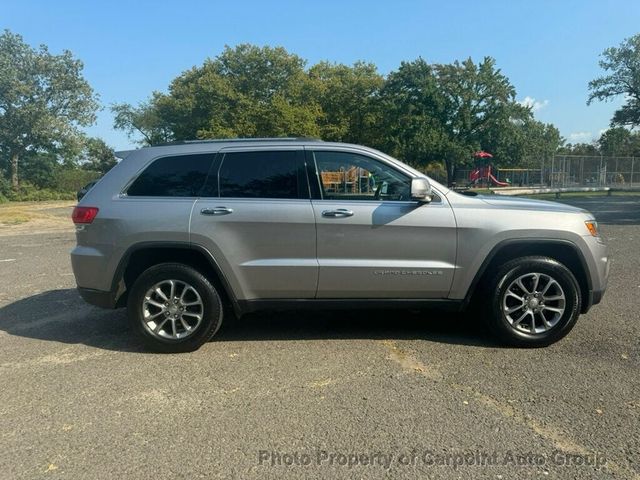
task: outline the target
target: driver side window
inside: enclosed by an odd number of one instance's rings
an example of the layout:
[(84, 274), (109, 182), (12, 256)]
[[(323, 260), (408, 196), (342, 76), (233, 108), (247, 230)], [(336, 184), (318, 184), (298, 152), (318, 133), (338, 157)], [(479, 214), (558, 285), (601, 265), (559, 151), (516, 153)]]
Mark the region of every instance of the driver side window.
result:
[(313, 151), (323, 199), (330, 200), (406, 201), (410, 200), (410, 178), (383, 163), (369, 157), (348, 152), (326, 151)]

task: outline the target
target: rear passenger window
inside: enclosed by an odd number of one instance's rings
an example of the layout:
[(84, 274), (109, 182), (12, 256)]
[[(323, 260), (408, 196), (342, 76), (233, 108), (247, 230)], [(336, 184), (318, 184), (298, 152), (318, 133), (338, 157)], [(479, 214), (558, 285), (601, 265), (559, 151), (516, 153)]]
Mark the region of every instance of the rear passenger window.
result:
[(194, 197), (198, 196), (208, 174), (214, 155), (210, 154), (187, 155), (163, 157), (156, 160), (148, 166), (127, 190), (127, 195), (134, 196)]
[(279, 198), (283, 199), (300, 198), (298, 175), (299, 177), (298, 156), (301, 152), (294, 151), (254, 151), (252, 152), (237, 152), (225, 154), (219, 173), (219, 179), (220, 197), (253, 198)]

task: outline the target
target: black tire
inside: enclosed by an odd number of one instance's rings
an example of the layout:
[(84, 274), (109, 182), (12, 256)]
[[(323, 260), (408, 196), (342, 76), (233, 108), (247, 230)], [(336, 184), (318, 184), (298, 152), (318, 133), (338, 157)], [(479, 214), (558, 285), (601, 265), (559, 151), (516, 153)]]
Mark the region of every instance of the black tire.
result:
[[(540, 256), (530, 256), (515, 259), (503, 264), (486, 278), (485, 291), (484, 314), (487, 325), (491, 332), (506, 344), (521, 347), (544, 347), (558, 341), (569, 333), (577, 321), (581, 307), (581, 294), (577, 280), (569, 269), (554, 259)], [(530, 327), (530, 323), (516, 328), (508, 319), (503, 307), (503, 300), (509, 287), (515, 280), (528, 273), (540, 273), (553, 279), (558, 283), (564, 294), (564, 311), (550, 328), (546, 327), (540, 318), (532, 315), (538, 323), (548, 330), (537, 333), (523, 331), (523, 328)], [(521, 312), (525, 312), (526, 308), (513, 315), (518, 316)], [(520, 301), (515, 299), (516, 304)]]
[[(194, 351), (214, 336), (222, 324), (223, 318), (223, 308), (220, 296), (210, 281), (198, 271), (187, 265), (175, 263), (163, 263), (151, 267), (144, 271), (136, 280), (129, 294), (127, 307), (129, 321), (133, 330), (140, 338), (145, 347), (153, 351), (164, 353), (177, 353)], [(150, 289), (157, 284), (168, 280), (175, 280), (183, 282), (193, 288), (199, 296), (201, 319), (191, 334), (186, 330), (182, 330), (189, 335), (184, 338), (161, 338), (159, 334), (152, 333), (144, 318), (144, 308), (145, 296)]]

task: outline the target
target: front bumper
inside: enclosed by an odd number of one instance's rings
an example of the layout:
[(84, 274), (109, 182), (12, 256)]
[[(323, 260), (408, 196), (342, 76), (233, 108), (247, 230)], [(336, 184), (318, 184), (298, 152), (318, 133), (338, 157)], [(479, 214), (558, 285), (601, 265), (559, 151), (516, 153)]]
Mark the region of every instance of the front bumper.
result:
[(590, 290), (586, 299), (584, 299), (582, 304), (581, 313), (584, 314), (588, 312), (593, 305), (600, 303), (602, 299), (604, 294), (604, 290), (600, 290), (594, 291), (595, 290)]

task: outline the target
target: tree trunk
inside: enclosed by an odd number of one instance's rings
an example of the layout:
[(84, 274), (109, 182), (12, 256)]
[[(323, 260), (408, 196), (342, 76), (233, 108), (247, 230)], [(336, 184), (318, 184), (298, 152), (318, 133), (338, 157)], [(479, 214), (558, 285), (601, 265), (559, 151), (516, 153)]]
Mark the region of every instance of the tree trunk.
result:
[(17, 153), (13, 153), (10, 158), (11, 176), (12, 189), (17, 190), (19, 186), (18, 169), (19, 156)]
[(456, 170), (454, 161), (451, 159), (445, 159), (445, 164), (447, 176), (447, 183), (450, 188), (455, 180), (455, 176)]

